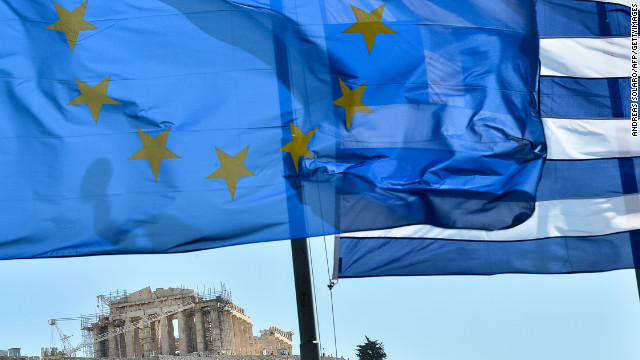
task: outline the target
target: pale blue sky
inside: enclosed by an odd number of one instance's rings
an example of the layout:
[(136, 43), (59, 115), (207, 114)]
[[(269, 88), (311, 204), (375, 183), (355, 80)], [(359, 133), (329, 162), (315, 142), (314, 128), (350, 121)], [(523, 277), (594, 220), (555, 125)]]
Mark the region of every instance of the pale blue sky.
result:
[[(355, 347), (364, 341), (365, 334), (384, 343), (389, 360), (420, 359), (456, 360), (512, 360), (545, 359), (618, 360), (637, 359), (640, 353), (640, 305), (633, 270), (593, 274), (407, 277), (340, 280), (334, 291), (338, 355), (355, 360)], [(96, 295), (117, 289), (132, 291), (148, 286), (153, 288), (183, 285), (192, 288), (224, 282), (232, 294), (234, 302), (245, 309), (254, 322), (254, 334), (272, 325), (298, 333), (289, 241), (245, 245), (184, 254), (111, 256), (79, 258), (0, 261), (0, 349), (20, 346), (27, 355), (39, 355), (39, 347), (60, 344), (47, 323), (49, 318), (70, 317), (93, 312), (97, 304)], [(328, 353), (335, 353), (323, 238), (314, 238), (312, 242), (322, 346)], [(78, 322), (66, 322), (60, 324), (75, 345), (81, 340)], [(298, 353), (298, 337), (294, 336), (294, 352)], [(333, 238), (326, 238), (331, 255)]]

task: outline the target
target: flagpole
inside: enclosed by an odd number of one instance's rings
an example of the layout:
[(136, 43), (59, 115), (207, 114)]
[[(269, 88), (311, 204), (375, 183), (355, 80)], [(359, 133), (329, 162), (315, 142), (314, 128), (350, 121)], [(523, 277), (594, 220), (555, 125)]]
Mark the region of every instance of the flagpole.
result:
[(635, 268), (636, 281), (637, 285), (638, 293), (640, 299), (640, 268)]
[(301, 360), (320, 360), (319, 346), (317, 338), (314, 308), (313, 291), (311, 281), (310, 265), (307, 238), (291, 239), (292, 256), (297, 305), (299, 329), (300, 333), (300, 348)]

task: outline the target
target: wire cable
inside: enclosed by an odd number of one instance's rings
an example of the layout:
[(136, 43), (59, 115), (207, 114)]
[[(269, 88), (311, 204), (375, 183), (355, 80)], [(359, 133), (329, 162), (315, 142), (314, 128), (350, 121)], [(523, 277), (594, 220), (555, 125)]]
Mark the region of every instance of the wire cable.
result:
[(322, 339), (321, 335), (319, 319), (318, 314), (318, 307), (316, 295), (315, 279), (313, 262), (312, 251), (309, 237), (307, 239), (308, 249), (308, 253), (310, 261), (311, 272), (311, 276), (313, 292), (314, 304), (316, 320), (316, 329), (318, 333), (318, 344), (320, 350), (322, 347)]
[(336, 359), (338, 356), (337, 341), (335, 321), (333, 294), (332, 292), (333, 288), (337, 283), (332, 281), (329, 269), (328, 253), (327, 249), (326, 236), (323, 236), (327, 271), (329, 282), (328, 289), (329, 287), (331, 306), (332, 322), (333, 328), (334, 344)]

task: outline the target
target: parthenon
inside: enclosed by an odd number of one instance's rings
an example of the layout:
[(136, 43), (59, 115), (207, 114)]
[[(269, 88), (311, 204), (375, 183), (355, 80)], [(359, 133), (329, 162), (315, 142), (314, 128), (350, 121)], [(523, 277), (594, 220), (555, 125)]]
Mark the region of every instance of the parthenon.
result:
[[(83, 330), (93, 335), (93, 358), (126, 358), (149, 357), (156, 355), (186, 355), (194, 353), (224, 355), (291, 354), (293, 332), (281, 330), (275, 327), (260, 331), (260, 336), (253, 336), (252, 319), (244, 313), (244, 309), (232, 303), (230, 297), (226, 291), (208, 296), (196, 294), (194, 290), (178, 288), (157, 288), (154, 292), (148, 287), (109, 302), (109, 314), (100, 315), (97, 321), (84, 326)], [(177, 324), (178, 336), (175, 336), (175, 324)]]

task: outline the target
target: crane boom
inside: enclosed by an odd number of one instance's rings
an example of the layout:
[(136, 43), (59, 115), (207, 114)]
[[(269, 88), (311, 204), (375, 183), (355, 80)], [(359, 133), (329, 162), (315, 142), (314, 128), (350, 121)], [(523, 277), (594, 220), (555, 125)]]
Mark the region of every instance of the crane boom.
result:
[(69, 340), (70, 336), (65, 335), (62, 330), (59, 326), (56, 320), (58, 319), (49, 319), (49, 324), (55, 327), (62, 342), (65, 354), (72, 350), (73, 346)]

